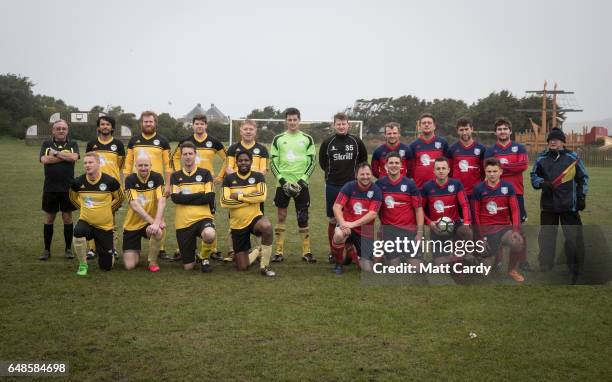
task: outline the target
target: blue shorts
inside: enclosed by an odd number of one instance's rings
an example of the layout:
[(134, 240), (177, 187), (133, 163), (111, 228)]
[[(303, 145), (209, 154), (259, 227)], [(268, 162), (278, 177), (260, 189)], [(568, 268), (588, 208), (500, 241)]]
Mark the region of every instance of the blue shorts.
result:
[(334, 218), (333, 210), (333, 206), (338, 195), (343, 186), (333, 185), (326, 183), (325, 191), (326, 203), (326, 212), (328, 218)]

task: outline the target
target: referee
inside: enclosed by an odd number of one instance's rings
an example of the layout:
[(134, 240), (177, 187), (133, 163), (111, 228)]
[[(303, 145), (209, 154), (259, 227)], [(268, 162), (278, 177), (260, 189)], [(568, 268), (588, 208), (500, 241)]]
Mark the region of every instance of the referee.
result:
[(44, 213), (44, 250), (39, 260), (48, 260), (51, 255), (50, 249), (52, 241), (54, 224), (57, 212), (61, 210), (64, 226), (65, 252), (65, 258), (74, 259), (71, 249), (73, 232), (72, 213), (75, 209), (70, 201), (68, 192), (70, 184), (74, 178), (74, 166), (79, 157), (79, 150), (77, 142), (68, 139), (68, 126), (65, 120), (58, 120), (52, 124), (52, 138), (43, 143), (40, 152), (40, 161), (44, 166), (44, 173), (45, 177), (43, 189), (42, 206)]
[(568, 267), (574, 283), (580, 272), (584, 257), (584, 246), (582, 228), (582, 223), (579, 212), (585, 209), (588, 186), (588, 176), (585, 166), (576, 153), (566, 149), (564, 145), (566, 140), (565, 134), (559, 128), (553, 128), (547, 136), (548, 149), (538, 156), (531, 172), (531, 183), (534, 188), (542, 190), (540, 202), (540, 223), (539, 244), (540, 248), (539, 257), (540, 268), (542, 272), (551, 271), (554, 265), (558, 227), (560, 222), (565, 238), (565, 251)]

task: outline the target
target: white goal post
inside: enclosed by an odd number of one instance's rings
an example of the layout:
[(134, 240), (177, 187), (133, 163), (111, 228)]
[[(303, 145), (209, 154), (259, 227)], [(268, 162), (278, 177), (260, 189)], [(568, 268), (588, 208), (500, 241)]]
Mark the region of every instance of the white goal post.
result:
[[(229, 118), (229, 145), (233, 144), (233, 132), (234, 122), (241, 123), (248, 119), (257, 122), (268, 122), (283, 123), (286, 121), (283, 119), (268, 119), (246, 118)], [(362, 139), (363, 137), (363, 120), (348, 120), (350, 127), (356, 126), (359, 130), (359, 138)], [(301, 120), (300, 125), (314, 124), (327, 123), (333, 128), (333, 120)]]

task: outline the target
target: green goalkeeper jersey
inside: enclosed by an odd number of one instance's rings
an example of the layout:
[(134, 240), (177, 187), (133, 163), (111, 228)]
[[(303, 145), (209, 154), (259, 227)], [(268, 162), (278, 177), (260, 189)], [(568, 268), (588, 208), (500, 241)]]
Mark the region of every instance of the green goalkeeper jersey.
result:
[(307, 182), (315, 167), (315, 159), (316, 151), (313, 138), (309, 135), (299, 131), (291, 133), (287, 131), (274, 137), (271, 147), (270, 154), (270, 168), (277, 180), (282, 178), (291, 183), (297, 183), (300, 179)]

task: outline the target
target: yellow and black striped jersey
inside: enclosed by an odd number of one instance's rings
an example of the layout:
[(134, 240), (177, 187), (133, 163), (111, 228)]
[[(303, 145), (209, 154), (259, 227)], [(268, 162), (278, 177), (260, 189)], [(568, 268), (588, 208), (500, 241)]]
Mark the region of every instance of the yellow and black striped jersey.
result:
[(97, 139), (89, 142), (86, 147), (86, 152), (94, 151), (98, 153), (100, 158), (101, 171), (109, 175), (118, 180), (120, 180), (120, 176), (126, 155), (123, 143), (119, 140), (113, 137), (109, 141), (104, 142), (98, 137)]
[(156, 133), (148, 137), (142, 134), (131, 138), (128, 144), (124, 168), (123, 169), (124, 176), (126, 177), (131, 173), (136, 172), (135, 165), (136, 159), (141, 156), (149, 156), (151, 160), (151, 170), (163, 174), (168, 174), (172, 172), (170, 161), (170, 146), (168, 141), (161, 135)]
[[(263, 215), (259, 204), (265, 202), (267, 193), (265, 179), (262, 173), (256, 172), (250, 172), (243, 177), (237, 172), (228, 175), (224, 178), (223, 185), (223, 192), (221, 198), (221, 206), (229, 209), (230, 217), (229, 221), (231, 229), (239, 229), (247, 227), (253, 220), (257, 216)], [(230, 199), (231, 193), (238, 193), (238, 200)]]
[[(131, 173), (125, 180), (125, 194), (127, 202), (138, 201), (146, 213), (154, 219), (157, 213), (157, 208), (159, 200), (163, 197), (164, 180), (161, 174), (151, 171), (146, 179), (141, 179), (138, 173)], [(148, 224), (130, 205), (125, 219), (123, 228), (130, 231), (139, 230)]]
[(172, 191), (171, 198), (176, 205), (175, 212), (175, 225), (176, 229), (186, 228), (199, 221), (206, 218), (214, 218), (214, 202), (213, 181), (211, 173), (208, 170), (196, 167), (190, 174), (183, 169), (175, 172), (171, 175), (170, 182), (172, 186)]
[(250, 170), (260, 172), (268, 170), (268, 160), (269, 156), (267, 148), (258, 142), (254, 142), (248, 145), (241, 141), (231, 145), (228, 149), (227, 154), (227, 167), (231, 168), (235, 171), (238, 171), (236, 164), (236, 156), (243, 151), (247, 151), (252, 154), (253, 160)]
[(172, 156), (172, 162), (174, 170), (177, 171), (182, 168), (180, 148), (180, 144), (186, 141), (192, 142), (196, 147), (196, 155), (195, 162), (197, 167), (205, 169), (209, 171), (213, 177), (215, 176), (214, 163), (214, 156), (217, 155), (224, 161), (218, 176), (223, 177), (225, 173), (225, 168), (226, 152), (223, 144), (217, 139), (209, 135), (207, 135), (201, 140), (192, 135), (191, 136), (180, 141)]
[(112, 230), (114, 225), (113, 212), (119, 209), (124, 198), (123, 194), (120, 189), (120, 184), (116, 179), (107, 174), (101, 173), (99, 178), (94, 181), (90, 181), (85, 174), (75, 178), (71, 185), (69, 193), (71, 202), (78, 208), (80, 208), (80, 219), (97, 228), (104, 230)]

